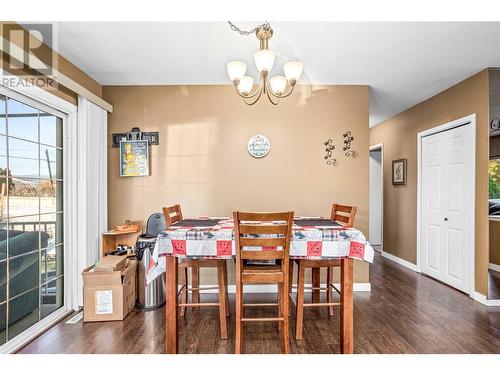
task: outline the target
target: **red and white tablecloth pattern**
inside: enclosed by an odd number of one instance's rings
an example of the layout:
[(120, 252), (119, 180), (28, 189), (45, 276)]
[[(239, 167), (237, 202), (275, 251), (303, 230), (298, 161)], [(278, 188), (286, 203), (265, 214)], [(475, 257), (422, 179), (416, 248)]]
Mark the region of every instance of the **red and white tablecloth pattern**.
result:
[[(209, 218), (213, 219), (220, 219), (218, 223), (211, 227), (189, 227), (177, 226), (168, 228), (159, 234), (155, 246), (152, 263), (148, 272), (147, 279), (148, 283), (165, 271), (165, 254), (180, 257), (209, 258), (229, 259), (235, 257), (234, 224), (232, 218)], [(342, 226), (300, 226), (294, 223), (292, 229), (292, 238), (290, 250), (290, 258), (324, 259), (348, 257), (372, 263), (373, 261), (374, 251), (361, 231), (354, 228)], [(297, 217), (294, 219), (305, 219), (305, 217)]]

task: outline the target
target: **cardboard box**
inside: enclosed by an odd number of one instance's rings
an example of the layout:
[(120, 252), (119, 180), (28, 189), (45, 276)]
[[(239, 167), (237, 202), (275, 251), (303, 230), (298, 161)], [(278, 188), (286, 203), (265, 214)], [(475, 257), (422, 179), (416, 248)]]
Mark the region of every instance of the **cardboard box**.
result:
[(129, 258), (126, 262), (126, 268), (122, 271), (95, 272), (94, 267), (86, 268), (82, 273), (84, 290), (83, 295), (84, 299), (83, 320), (85, 322), (108, 321), (123, 320), (134, 307), (136, 303), (137, 296), (136, 287), (136, 275), (137, 261)]
[(127, 262), (127, 255), (119, 256), (114, 255), (110, 255), (104, 257), (97, 262), (94, 267), (94, 272), (103, 272), (122, 271), (125, 269)]

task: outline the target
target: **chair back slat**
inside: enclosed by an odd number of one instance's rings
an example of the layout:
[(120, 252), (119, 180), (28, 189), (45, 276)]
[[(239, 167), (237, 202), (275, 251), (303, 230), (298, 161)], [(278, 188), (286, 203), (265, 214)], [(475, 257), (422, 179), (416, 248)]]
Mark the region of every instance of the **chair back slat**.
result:
[(163, 207), (163, 213), (165, 217), (166, 227), (169, 227), (183, 220), (183, 217), (181, 207), (178, 203), (176, 205), (168, 207)]
[(341, 205), (334, 203), (332, 205), (331, 216), (331, 220), (342, 223), (351, 228), (354, 224), (357, 207), (351, 206)]
[(283, 251), (272, 251), (250, 250), (244, 250), (242, 251), (241, 252), (241, 259), (244, 260), (271, 260), (284, 259), (285, 257), (285, 252)]
[(281, 247), (285, 247), (287, 242), (287, 240), (285, 237), (281, 238), (252, 238), (240, 237), (240, 246), (245, 247), (276, 247), (280, 246)]
[[(291, 237), (291, 230), (293, 222), (293, 212), (265, 213), (253, 213), (237, 211), (233, 213), (235, 232), (236, 251), (237, 263), (242, 259), (249, 260), (267, 260), (284, 259), (288, 260)], [(256, 247), (260, 250), (249, 249), (246, 247)]]
[(279, 234), (286, 235), (288, 228), (286, 224), (278, 224), (270, 226), (266, 225), (252, 224), (241, 224), (239, 228), (241, 234)]
[(238, 210), (239, 216), (240, 221), (252, 221), (256, 222), (261, 221), (269, 222), (278, 221), (287, 221), (289, 217), (289, 212), (266, 213), (246, 212), (239, 212)]

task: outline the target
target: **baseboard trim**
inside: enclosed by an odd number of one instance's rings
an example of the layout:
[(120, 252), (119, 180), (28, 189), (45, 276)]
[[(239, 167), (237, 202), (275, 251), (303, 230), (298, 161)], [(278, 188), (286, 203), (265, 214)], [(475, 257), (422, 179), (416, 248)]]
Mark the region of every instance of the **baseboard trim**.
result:
[(403, 259), (386, 252), (382, 250), (381, 253), (382, 257), (386, 258), (399, 264), (413, 271), (418, 272), (418, 269), (416, 265)]
[(473, 297), (474, 300), (486, 306), (491, 307), (500, 306), (500, 300), (496, 299), (494, 300), (490, 300), (484, 295), (478, 292), (474, 292)]
[(491, 270), (498, 272), (500, 272), (500, 265), (498, 265), (493, 263), (489, 263), (488, 269), (489, 268)]
[[(259, 293), (263, 294), (268, 293), (277, 293), (277, 285), (244, 285), (244, 293)], [(354, 283), (353, 288), (353, 292), (371, 292), (371, 283)], [(234, 284), (228, 285), (228, 292), (232, 294), (236, 294), (236, 289)], [(215, 293), (215, 290), (201, 290), (200, 293)], [(217, 288), (217, 285), (199, 285), (203, 287)], [(340, 284), (334, 283), (336, 288), (341, 289)], [(295, 284), (292, 288), (292, 292), (296, 292), (296, 287)], [(305, 288), (311, 288), (311, 284), (305, 284)], [(326, 287), (326, 284), (321, 284), (321, 287)]]

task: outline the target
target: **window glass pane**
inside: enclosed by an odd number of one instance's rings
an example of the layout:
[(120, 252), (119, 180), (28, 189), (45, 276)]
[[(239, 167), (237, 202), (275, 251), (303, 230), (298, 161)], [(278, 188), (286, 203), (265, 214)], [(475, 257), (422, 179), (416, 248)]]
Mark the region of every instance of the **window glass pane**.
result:
[(6, 303), (0, 305), (0, 345), (1, 345), (6, 342)]
[(40, 213), (54, 213), (57, 211), (56, 202), (56, 186), (55, 182), (48, 180), (43, 180), (40, 182), (41, 188), (40, 209)]
[(24, 180), (16, 179), (9, 188), (8, 203), (8, 214), (10, 218), (21, 216), (38, 214), (39, 210), (41, 189), (39, 180), (30, 180), (26, 179)]
[(0, 95), (0, 345), (14, 337), (39, 321), (39, 317), (46, 317), (63, 305), (63, 261), (64, 257), (63, 230), (63, 149), (63, 119)]
[(26, 291), (36, 287), (39, 285), (39, 252), (37, 251), (25, 255), (14, 257), (15, 258), (10, 257), (8, 262), (9, 274), (9, 298), (12, 298)]
[(40, 264), (41, 282), (44, 283), (62, 275), (63, 271), (63, 244), (55, 247), (49, 247), (41, 251), (41, 262)]
[(56, 166), (56, 178), (58, 179), (62, 179), (63, 177), (63, 151), (62, 149), (58, 149), (56, 153), (57, 153)]
[(57, 166), (55, 162), (49, 162), (45, 159), (46, 160), (42, 159), (40, 161), (40, 179), (45, 180), (49, 180), (57, 178)]
[(8, 141), (9, 157), (26, 158), (34, 159), (38, 159), (39, 151), (39, 145), (36, 143), (22, 140), (14, 138), (8, 137)]
[(40, 232), (41, 244), (41, 248), (47, 248), (52, 249), (55, 247), (56, 235), (56, 214), (47, 214), (40, 216), (40, 226), (39, 228)]
[(63, 277), (59, 278), (41, 286), (41, 318), (45, 317), (59, 308), (63, 306)]
[(56, 146), (61, 148), (65, 147), (62, 145), (64, 144), (63, 135), (63, 119), (58, 117), (56, 121), (57, 125), (56, 130)]
[(38, 142), (38, 110), (22, 103), (16, 101), (12, 99), (7, 99), (7, 112), (8, 120), (7, 125), (8, 127), (7, 132), (9, 136), (13, 136)]
[(6, 298), (7, 298), (6, 293), (7, 287), (6, 289), (7, 278), (6, 280), (7, 274), (7, 262), (5, 259), (2, 261), (0, 261), (0, 303), (5, 302)]
[(12, 177), (24, 180), (28, 179), (31, 180), (39, 178), (39, 160), (37, 159), (17, 158), (13, 157), (9, 157), (9, 165), (10, 173)]
[[(40, 235), (38, 227), (39, 227), (39, 218), (38, 214), (33, 216), (31, 216), (9, 219), (8, 243), (9, 249), (9, 257), (13, 257), (25, 254), (40, 249), (39, 239)], [(44, 238), (48, 238), (46, 235)]]
[(3, 135), (0, 135), (0, 156), (7, 156), (7, 137)]
[(56, 184), (56, 209), (58, 212), (63, 211), (63, 182), (61, 181), (57, 181)]
[(9, 301), (9, 335), (8, 339), (11, 339), (31, 326), (39, 321), (39, 289), (36, 288)]
[(5, 100), (6, 100), (5, 96), (1, 95), (0, 96), (0, 134), (6, 134), (6, 120), (5, 115), (6, 113), (5, 108)]
[(47, 113), (41, 112), (40, 115), (40, 143), (46, 144), (48, 145), (57, 146), (57, 117)]
[(7, 259), (7, 225), (6, 217), (2, 211), (2, 215), (0, 218), (0, 261)]

